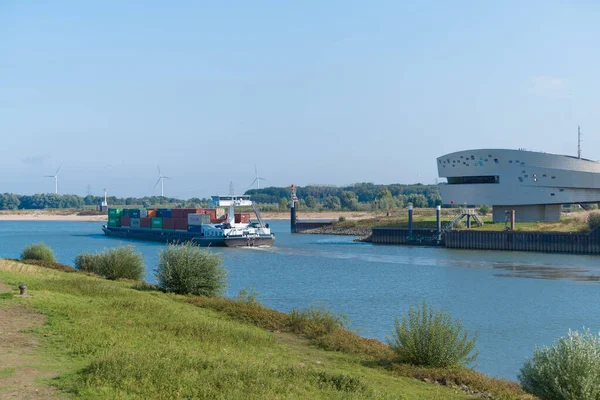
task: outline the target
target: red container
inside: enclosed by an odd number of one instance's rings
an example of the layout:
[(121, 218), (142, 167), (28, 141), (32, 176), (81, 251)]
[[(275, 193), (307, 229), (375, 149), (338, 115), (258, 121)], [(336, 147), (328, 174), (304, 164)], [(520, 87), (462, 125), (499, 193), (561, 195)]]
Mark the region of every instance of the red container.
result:
[(209, 214), (211, 217), (211, 219), (217, 219), (216, 209), (204, 209), (204, 213), (207, 214)]
[(121, 225), (124, 226), (131, 226), (131, 218), (128, 216), (122, 216), (121, 219)]
[(174, 219), (172, 218), (163, 218), (162, 221), (162, 228), (165, 229), (174, 229)]
[[(140, 227), (143, 228), (151, 228), (151, 224), (152, 218), (150, 217), (146, 218), (141, 218), (140, 221)], [(156, 212), (154, 209), (154, 213)], [(149, 209), (148, 211), (150, 211)]]
[(180, 230), (187, 231), (187, 229), (188, 223), (187, 218), (177, 218), (175, 219), (174, 220), (174, 229), (176, 230)]
[(181, 218), (182, 212), (184, 210), (180, 209), (172, 209), (171, 212), (171, 218)]
[(249, 223), (250, 221), (250, 214), (246, 213), (237, 213), (234, 215), (235, 223)]

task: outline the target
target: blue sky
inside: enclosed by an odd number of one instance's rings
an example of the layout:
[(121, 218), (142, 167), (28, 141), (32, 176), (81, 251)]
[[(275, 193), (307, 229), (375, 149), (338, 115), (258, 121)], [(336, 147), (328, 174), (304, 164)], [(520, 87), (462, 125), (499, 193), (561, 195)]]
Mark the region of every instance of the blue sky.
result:
[(600, 159), (600, 4), (595, 1), (419, 1), (343, 1), (153, 2), (9, 1), (0, 1), (0, 192), (32, 193), (53, 191), (53, 180), (41, 176), (52, 174), (61, 163), (60, 192), (86, 195), (88, 185), (96, 195), (106, 186), (112, 195), (135, 196), (158, 194), (156, 164), (172, 179), (165, 182), (165, 195), (187, 197), (226, 193), (232, 180), (237, 192), (245, 191), (254, 179), (254, 163), (270, 185), (345, 184), (366, 181), (378, 183), (433, 183), (437, 175), (435, 159), (439, 155), (467, 148), (524, 148), (555, 153), (576, 154), (578, 123), (583, 127), (583, 157)]

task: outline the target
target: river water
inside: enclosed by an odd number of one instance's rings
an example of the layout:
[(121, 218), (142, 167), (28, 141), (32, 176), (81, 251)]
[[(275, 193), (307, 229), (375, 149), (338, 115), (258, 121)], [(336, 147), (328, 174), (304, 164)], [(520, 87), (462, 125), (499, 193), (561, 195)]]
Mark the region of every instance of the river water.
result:
[[(519, 369), (536, 345), (548, 345), (571, 329), (581, 330), (584, 326), (596, 333), (600, 330), (600, 257), (596, 256), (509, 252), (475, 251), (419, 247), (373, 245), (368, 243), (354, 243), (351, 237), (316, 235), (291, 235), (288, 221), (275, 221), (270, 224), (277, 236), (275, 247), (255, 249), (212, 249), (222, 254), (228, 274), (228, 296), (234, 296), (243, 288), (254, 287), (264, 305), (286, 312), (294, 308), (305, 308), (313, 304), (322, 304), (349, 317), (351, 327), (363, 336), (384, 340), (393, 327), (394, 317), (403, 315), (410, 307), (423, 301), (451, 312), (454, 317), (460, 317), (467, 328), (479, 332), (477, 347), (480, 351), (476, 369), (489, 375), (516, 380)], [(52, 247), (60, 262), (71, 265), (77, 254), (125, 244), (132, 244), (143, 254), (147, 267), (147, 281), (154, 282), (152, 270), (157, 264), (159, 251), (164, 245), (158, 243), (127, 241), (105, 237), (101, 230), (101, 223), (87, 222), (1, 221), (0, 226), (0, 257), (18, 258), (21, 249), (27, 244), (42, 241)]]

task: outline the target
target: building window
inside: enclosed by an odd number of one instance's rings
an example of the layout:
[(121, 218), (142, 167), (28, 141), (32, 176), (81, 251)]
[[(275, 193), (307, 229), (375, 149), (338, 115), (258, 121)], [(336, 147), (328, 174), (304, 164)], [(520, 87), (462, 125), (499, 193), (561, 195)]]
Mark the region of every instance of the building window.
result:
[(547, 177), (547, 175), (545, 174), (543, 174), (543, 177)]
[(497, 165), (499, 162), (497, 158), (495, 158), (494, 161)]
[(560, 192), (564, 192), (564, 189), (559, 189)]
[(552, 176), (551, 179), (555, 179), (555, 176)]
[(525, 173), (524, 178), (528, 178), (529, 176), (530, 175), (526, 174)]
[(523, 178), (522, 177), (518, 177), (519, 182), (523, 182)]
[(447, 177), (448, 184), (486, 184), (499, 183), (499, 176), (463, 176), (459, 177)]
[(555, 193), (551, 193), (551, 196), (555, 196)]

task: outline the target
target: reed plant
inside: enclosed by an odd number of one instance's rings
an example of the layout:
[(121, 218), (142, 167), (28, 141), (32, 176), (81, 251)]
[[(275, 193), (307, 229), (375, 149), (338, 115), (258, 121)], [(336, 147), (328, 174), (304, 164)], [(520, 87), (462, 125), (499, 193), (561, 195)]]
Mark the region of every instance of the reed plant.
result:
[(36, 260), (48, 262), (56, 262), (56, 259), (53, 250), (48, 246), (42, 242), (38, 243), (32, 244), (26, 246), (22, 251), (20, 255), (21, 260)]
[(440, 309), (430, 308), (424, 300), (421, 306), (411, 307), (407, 315), (403, 316), (401, 321), (395, 317), (395, 325), (392, 335), (387, 338), (388, 344), (397, 355), (400, 362), (416, 365), (431, 367), (449, 367), (468, 366), (476, 360), (478, 353), (475, 349), (477, 334), (470, 338), (468, 330), (464, 328), (460, 319), (453, 319), (450, 314)]
[(593, 230), (599, 227), (600, 227), (600, 211), (591, 211), (587, 216), (587, 223), (590, 230)]

